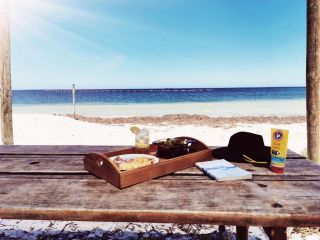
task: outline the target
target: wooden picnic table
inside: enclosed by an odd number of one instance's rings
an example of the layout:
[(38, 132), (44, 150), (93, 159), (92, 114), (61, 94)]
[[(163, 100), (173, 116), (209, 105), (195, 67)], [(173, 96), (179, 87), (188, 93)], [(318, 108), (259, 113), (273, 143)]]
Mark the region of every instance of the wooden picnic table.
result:
[(263, 226), (272, 239), (286, 239), (285, 229), (289, 226), (300, 226), (311, 227), (320, 226), (320, 166), (289, 150), (286, 166), (286, 173), (282, 175), (274, 174), (270, 170), (245, 163), (235, 164), (253, 173), (253, 180), (217, 182), (210, 179), (194, 167), (169, 175), (120, 190), (112, 185), (86, 172), (83, 167), (83, 156), (87, 153), (95, 151), (104, 152), (126, 148), (123, 146), (14, 146), (0, 146), (0, 219), (66, 220), (128, 222), (180, 223), (215, 224), (220, 225), (220, 230), (225, 225), (236, 225), (239, 239), (246, 239), (248, 226)]

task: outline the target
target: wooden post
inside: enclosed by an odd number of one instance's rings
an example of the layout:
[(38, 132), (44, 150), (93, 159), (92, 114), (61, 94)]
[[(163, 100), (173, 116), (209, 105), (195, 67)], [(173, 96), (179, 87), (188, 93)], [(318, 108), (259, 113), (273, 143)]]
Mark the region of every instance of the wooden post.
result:
[(73, 104), (73, 117), (75, 120), (76, 116), (75, 103), (76, 102), (75, 99), (75, 92), (76, 92), (75, 88), (75, 84), (72, 84), (72, 90)]
[(237, 240), (248, 240), (249, 235), (248, 232), (248, 228), (249, 230), (248, 226), (236, 226), (236, 236)]
[(275, 228), (271, 227), (264, 227), (264, 230), (267, 235), (268, 236), (270, 240), (286, 240), (287, 238), (287, 234), (286, 230), (288, 230), (284, 227), (280, 228), (282, 227)]
[(308, 153), (308, 157), (313, 160), (320, 164), (320, 0), (307, 0), (307, 50), (306, 73), (307, 99), (307, 131)]
[(226, 229), (225, 225), (219, 225), (218, 229), (219, 233), (219, 238), (222, 239), (223, 239), (224, 234), (226, 230)]
[(1, 136), (2, 144), (13, 144), (13, 138), (12, 115), (12, 104), (11, 81), (11, 77), (10, 54), (10, 42), (9, 19), (9, 0), (0, 0), (0, 114)]

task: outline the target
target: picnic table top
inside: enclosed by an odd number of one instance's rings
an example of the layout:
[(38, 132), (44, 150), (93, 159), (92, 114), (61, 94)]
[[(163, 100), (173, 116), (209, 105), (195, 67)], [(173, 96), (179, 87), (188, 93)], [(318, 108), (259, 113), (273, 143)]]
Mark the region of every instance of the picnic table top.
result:
[(246, 163), (236, 163), (240, 167), (253, 173), (253, 180), (217, 182), (210, 179), (194, 167), (169, 175), (120, 190), (112, 185), (88, 173), (83, 167), (83, 157), (86, 153), (96, 151), (109, 151), (124, 148), (126, 146), (54, 146), (14, 145), (12, 146), (0, 146), (0, 218), (7, 219), (40, 219), (63, 220), (109, 221), (180, 223), (217, 224), (246, 226), (257, 225), (277, 227), (298, 226), (320, 226), (320, 166), (296, 153), (289, 151), (287, 156), (286, 173), (281, 175), (273, 173), (269, 169), (257, 167)]

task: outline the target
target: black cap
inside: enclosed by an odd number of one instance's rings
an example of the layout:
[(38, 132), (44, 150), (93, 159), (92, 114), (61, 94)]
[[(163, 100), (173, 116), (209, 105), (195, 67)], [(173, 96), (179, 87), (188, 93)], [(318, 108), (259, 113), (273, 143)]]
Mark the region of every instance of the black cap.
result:
[[(228, 147), (225, 147), (214, 149), (212, 153), (213, 157), (222, 159), (222, 158), (232, 162), (245, 162), (243, 155), (245, 155), (250, 158), (256, 162), (258, 166), (264, 165), (265, 166), (269, 166), (271, 161), (270, 147), (264, 145), (263, 137), (261, 135), (255, 134), (248, 132), (238, 132), (231, 136), (230, 141), (229, 139)], [(258, 164), (264, 162), (266, 164)]]

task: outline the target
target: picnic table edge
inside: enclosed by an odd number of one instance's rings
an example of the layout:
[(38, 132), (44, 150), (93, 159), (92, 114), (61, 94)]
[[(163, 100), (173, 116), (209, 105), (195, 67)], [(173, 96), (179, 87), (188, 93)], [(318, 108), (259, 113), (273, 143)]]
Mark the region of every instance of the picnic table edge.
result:
[(34, 208), (30, 209), (24, 208), (7, 208), (5, 209), (0, 209), (0, 218), (5, 219), (17, 219), (40, 220), (54, 220), (75, 221), (120, 222), (142, 222), (165, 223), (196, 224), (203, 224), (234, 225), (249, 226), (278, 227), (319, 227), (320, 219), (320, 215), (300, 214), (290, 215), (292, 214), (271, 214), (243, 213), (208, 211), (203, 212), (199, 211), (182, 211), (176, 210), (175, 212), (169, 211), (131, 210), (108, 210), (86, 209), (77, 209), (73, 210), (67, 209), (48, 209)]

